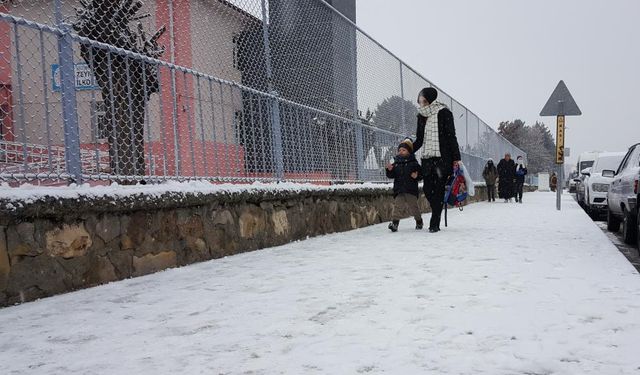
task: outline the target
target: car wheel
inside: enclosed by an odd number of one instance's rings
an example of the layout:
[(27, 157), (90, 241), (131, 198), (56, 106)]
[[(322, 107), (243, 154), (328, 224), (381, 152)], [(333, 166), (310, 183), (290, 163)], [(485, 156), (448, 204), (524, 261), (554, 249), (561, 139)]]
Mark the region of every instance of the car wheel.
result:
[(597, 221), (599, 218), (599, 213), (598, 211), (594, 209), (589, 206), (588, 209), (588, 213), (592, 220)]
[(623, 225), (623, 239), (626, 244), (635, 244), (637, 237), (637, 228), (636, 217), (629, 212), (625, 208), (624, 212)]
[(607, 212), (607, 229), (612, 232), (618, 232), (620, 228), (620, 220), (614, 216), (610, 209), (608, 209)]

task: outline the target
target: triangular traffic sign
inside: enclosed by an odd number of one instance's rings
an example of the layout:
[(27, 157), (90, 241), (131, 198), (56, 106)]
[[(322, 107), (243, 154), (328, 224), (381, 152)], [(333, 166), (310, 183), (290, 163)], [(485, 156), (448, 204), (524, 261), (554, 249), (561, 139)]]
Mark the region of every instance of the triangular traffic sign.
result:
[(570, 116), (580, 116), (582, 113), (572, 96), (564, 82), (561, 79), (554, 91), (542, 110), (539, 116), (557, 116), (561, 115)]

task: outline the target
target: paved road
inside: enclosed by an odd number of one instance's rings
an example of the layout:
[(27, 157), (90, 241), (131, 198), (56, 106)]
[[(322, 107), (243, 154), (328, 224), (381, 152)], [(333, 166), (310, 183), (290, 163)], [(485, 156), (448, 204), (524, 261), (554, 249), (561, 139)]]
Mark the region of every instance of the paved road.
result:
[(621, 231), (614, 233), (608, 231), (606, 221), (598, 220), (597, 219), (596, 223), (605, 233), (612, 242), (627, 258), (636, 269), (640, 272), (640, 256), (637, 248), (633, 246), (624, 243)]
[[(611, 241), (625, 256), (636, 269), (640, 272), (640, 255), (637, 248), (631, 245), (624, 243), (622, 236), (622, 231), (620, 230), (614, 233), (607, 230), (606, 217), (603, 216), (593, 221), (603, 230), (603, 231)], [(571, 194), (573, 195), (575, 200), (575, 194)]]

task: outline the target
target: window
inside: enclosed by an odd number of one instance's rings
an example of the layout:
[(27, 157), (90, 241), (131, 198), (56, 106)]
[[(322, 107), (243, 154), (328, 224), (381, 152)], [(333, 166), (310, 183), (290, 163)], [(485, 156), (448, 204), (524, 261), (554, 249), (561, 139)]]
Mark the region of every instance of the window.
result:
[(102, 142), (106, 142), (108, 137), (108, 133), (107, 124), (105, 124), (105, 105), (104, 101), (97, 100), (91, 103), (91, 116), (92, 128), (94, 136), (94, 141), (99, 143)]
[(631, 157), (630, 160), (630, 166), (635, 167), (640, 166), (640, 146), (636, 146), (634, 152)]
[(619, 169), (617, 170), (616, 174), (618, 174), (626, 168), (633, 156), (635, 151), (637, 151), (637, 147), (634, 148), (628, 151), (620, 165)]
[(599, 157), (594, 164), (592, 172), (596, 173), (600, 173), (604, 170), (616, 170), (621, 163), (622, 157), (618, 156), (607, 156), (605, 157)]
[(594, 162), (595, 161), (583, 161), (582, 163), (581, 161), (579, 168), (579, 172), (580, 172), (585, 169), (593, 166)]
[(241, 38), (238, 34), (234, 34), (232, 40), (233, 47), (232, 54), (233, 63), (233, 67), (239, 70), (242, 70), (239, 59), (239, 54)]
[(10, 107), (8, 104), (4, 103), (0, 105), (0, 140), (4, 140), (6, 133), (7, 129), (5, 129), (5, 121), (10, 120)]

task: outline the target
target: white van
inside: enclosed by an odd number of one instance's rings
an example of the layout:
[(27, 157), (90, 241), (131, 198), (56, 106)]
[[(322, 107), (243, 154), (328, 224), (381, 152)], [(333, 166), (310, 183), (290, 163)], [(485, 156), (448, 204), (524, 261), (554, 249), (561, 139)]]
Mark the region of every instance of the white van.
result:
[(583, 170), (587, 168), (592, 167), (597, 157), (600, 152), (598, 151), (593, 151), (591, 152), (585, 152), (580, 155), (577, 162), (576, 166), (576, 170), (581, 174)]

